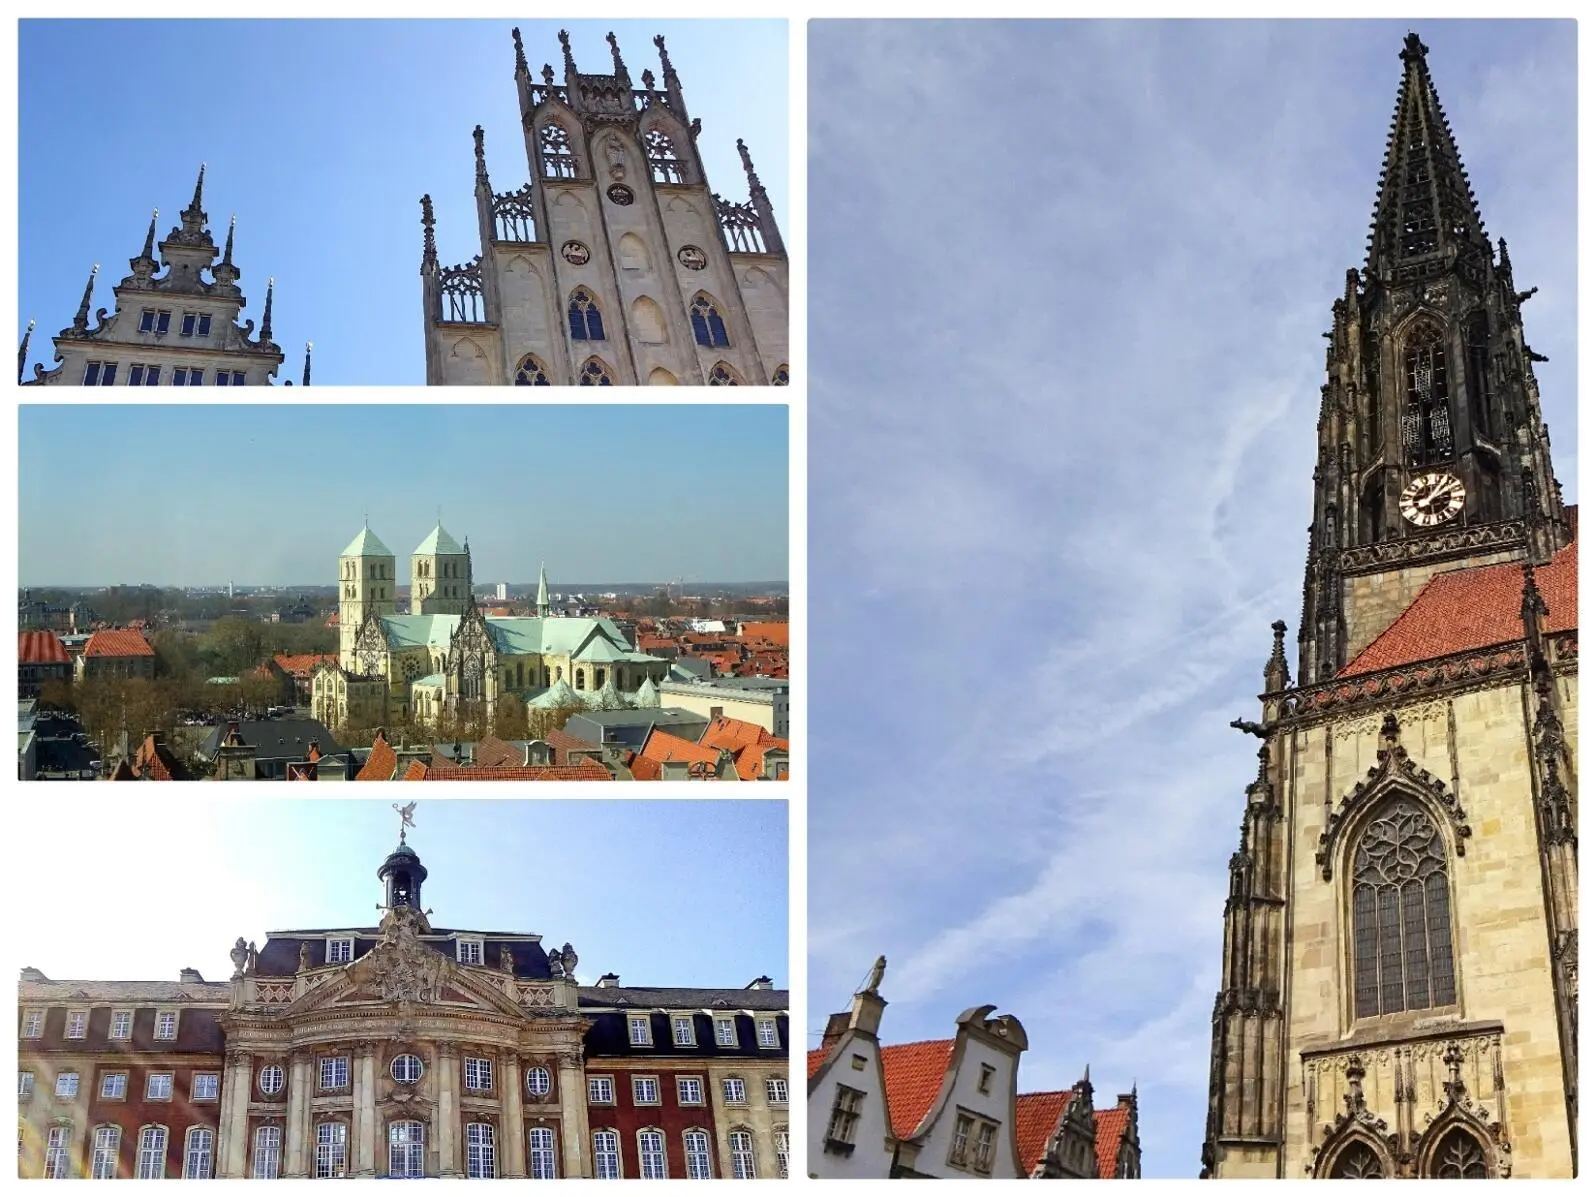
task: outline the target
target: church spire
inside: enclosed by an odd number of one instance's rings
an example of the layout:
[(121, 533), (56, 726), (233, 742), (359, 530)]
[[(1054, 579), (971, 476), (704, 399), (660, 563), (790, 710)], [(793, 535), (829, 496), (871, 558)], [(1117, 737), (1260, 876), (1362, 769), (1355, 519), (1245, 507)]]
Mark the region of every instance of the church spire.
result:
[(630, 87), (630, 77), (618, 46), (617, 38), (613, 32), (608, 32), (606, 36), (606, 40), (611, 50), (613, 67), (615, 76)]
[(550, 613), (550, 607), (548, 585), (545, 565), (540, 560), (540, 566), (538, 586), (536, 598), (536, 614), (541, 617), (547, 617)]
[(236, 226), (236, 214), (230, 217), (229, 226), (224, 248), (223, 265), (231, 267), (233, 265), (232, 258)]
[(558, 39), (561, 45), (564, 62), (564, 67), (568, 82), (572, 80), (578, 73), (570, 43), (570, 37), (567, 30), (561, 29), (558, 33)]
[(783, 242), (776, 223), (772, 205), (752, 162), (751, 155), (743, 139), (739, 138), (736, 144), (747, 177), (751, 202), (760, 220), (760, 229), (766, 252), (779, 254), (784, 252)]

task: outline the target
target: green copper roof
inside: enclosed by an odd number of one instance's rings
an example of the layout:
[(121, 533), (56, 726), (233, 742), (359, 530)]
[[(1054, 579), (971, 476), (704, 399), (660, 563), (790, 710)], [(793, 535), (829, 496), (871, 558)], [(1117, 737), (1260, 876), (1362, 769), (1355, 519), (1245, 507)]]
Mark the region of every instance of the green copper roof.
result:
[(449, 555), (463, 555), (464, 549), (442, 528), (441, 521), (414, 551), (414, 556)]
[(364, 526), (360, 532), (343, 552), (340, 556), (393, 556), (391, 552), (368, 526)]

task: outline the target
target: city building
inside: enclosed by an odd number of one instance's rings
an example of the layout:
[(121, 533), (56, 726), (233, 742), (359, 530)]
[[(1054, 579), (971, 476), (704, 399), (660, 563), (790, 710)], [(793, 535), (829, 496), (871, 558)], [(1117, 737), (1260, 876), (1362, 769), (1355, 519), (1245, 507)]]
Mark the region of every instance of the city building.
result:
[(19, 698), (35, 698), (44, 686), (52, 681), (70, 682), (73, 671), (72, 661), (59, 636), (50, 631), (21, 631), (18, 635)]
[(155, 652), (141, 632), (131, 628), (96, 630), (88, 638), (76, 663), (76, 675), (79, 680), (112, 677), (154, 678)]
[(878, 1037), (886, 1001), (878, 993), (886, 962), (881, 958), (847, 1010), (829, 1016), (820, 1047), (808, 1053), (809, 1175), (819, 1178), (958, 1178), (971, 1179), (1138, 1178), (1141, 1171), (1135, 1090), (1107, 1110), (1095, 1110), (1089, 1074), (1068, 1091), (1018, 1094), (1019, 1059), (1029, 1044), (1023, 1027), (1013, 1015), (994, 1015), (994, 1005), (973, 1007), (957, 1016), (955, 1038), (884, 1046)]
[(787, 678), (737, 677), (718, 677), (701, 682), (666, 680), (659, 687), (661, 701), (675, 707), (700, 713), (711, 720), (723, 717), (755, 724), (777, 737), (784, 738), (789, 734), (789, 705), (790, 683)]
[(577, 981), (577, 952), (533, 934), (434, 926), (421, 898), (428, 870), (401, 833), (400, 844), (381, 862), (381, 923), (272, 932), (260, 948), (240, 937), (231, 952), (232, 979), (214, 982), (185, 967), (175, 983), (50, 979), (38, 969), (24, 968), (19, 988), (19, 1174), (24, 1177), (187, 1178), (750, 1178), (786, 1176), (788, 1165), (787, 995), (761, 976), (744, 988), (661, 988), (624, 984), (611, 972), (589, 986)]
[(490, 183), (483, 127), (474, 129), (478, 252), (468, 263), (440, 265), (431, 197), (422, 196), (422, 291), (428, 385), (785, 385), (789, 374), (787, 257), (770, 202), (745, 145), (739, 140), (750, 200), (734, 203), (711, 191), (698, 150), (701, 121), (691, 116), (662, 36), (655, 39), (662, 75), (645, 69), (636, 88), (612, 33), (610, 73), (580, 73), (566, 32), (560, 31), (563, 73), (546, 64), (535, 81), (516, 28), (514, 72), (530, 181), (501, 194)]
[[(202, 165), (189, 205), (180, 214), (180, 222), (156, 245), (158, 210), (151, 217), (142, 249), (130, 262), (132, 273), (112, 288), (113, 310), (97, 309), (90, 327), (90, 314), (99, 266), (91, 269), (76, 317), (53, 340), (55, 366), (36, 365), (25, 385), (230, 386), (270, 384), (285, 356), (272, 339), (273, 283), (268, 280), (258, 333), (253, 319), (240, 320), (247, 300), (238, 283), (244, 274), (233, 262), (235, 226), (230, 222), (224, 248), (218, 252), (203, 205), (204, 169)], [(19, 380), (22, 384), (33, 326), (31, 321), (19, 352)], [(310, 347), (307, 343), (302, 383), (310, 384)]]
[(1247, 786), (1240, 844), (1230, 862), (1221, 989), (1216, 998), (1203, 1172), (1209, 1177), (1573, 1177), (1577, 1136), (1577, 641), (1576, 518), (1560, 496), (1521, 309), (1533, 291), (1518, 291), (1505, 241), (1489, 241), (1417, 34), (1408, 35), (1365, 269), (1351, 271), (1332, 311), (1295, 682), (1286, 663), (1284, 622), (1275, 622), (1259, 721), (1233, 725), (1261, 739), (1257, 777)]

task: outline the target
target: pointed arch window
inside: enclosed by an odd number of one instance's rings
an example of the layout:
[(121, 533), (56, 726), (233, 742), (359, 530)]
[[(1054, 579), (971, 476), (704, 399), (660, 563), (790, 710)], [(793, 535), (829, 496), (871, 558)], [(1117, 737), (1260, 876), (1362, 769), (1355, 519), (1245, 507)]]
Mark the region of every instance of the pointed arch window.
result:
[(514, 385), (524, 385), (547, 386), (551, 384), (544, 366), (533, 354), (526, 354), (517, 365), (514, 377)]
[(587, 361), (581, 369), (578, 380), (578, 385), (585, 386), (609, 386), (613, 385), (611, 377), (607, 368), (598, 358), (592, 358)]
[(570, 333), (574, 341), (604, 341), (605, 337), (601, 312), (591, 294), (580, 288), (572, 293), (568, 310)]
[(555, 121), (549, 121), (542, 126), (539, 138), (540, 154), (544, 177), (555, 178), (575, 178), (577, 173), (575, 156), (572, 150), (569, 135), (563, 126)]
[(1425, 323), (1416, 328), (1408, 339), (1403, 359), (1406, 388), (1406, 402), (1401, 419), (1401, 432), (1405, 458), (1409, 466), (1419, 466), (1453, 458), (1453, 446), (1449, 407), (1450, 398), (1445, 338), (1435, 324)]
[(735, 386), (742, 385), (742, 381), (726, 363), (722, 362), (716, 364), (710, 372), (709, 385), (714, 386)]
[(784, 363), (776, 368), (772, 378), (772, 385), (781, 386), (786, 386), (790, 384), (790, 374), (788, 365)]
[(1365, 828), (1355, 849), (1352, 873), (1352, 943), (1356, 1016), (1360, 1018), (1455, 1004), (1456, 996), (1452, 949), (1449, 886), (1444, 845), (1436, 825), (1422, 807), (1403, 796), (1393, 801)]
[(714, 302), (706, 295), (700, 294), (693, 301), (690, 308), (690, 316), (695, 339), (699, 345), (707, 347), (725, 347), (729, 345), (729, 339), (725, 323)]
[(1378, 1179), (1384, 1176), (1383, 1166), (1377, 1153), (1367, 1144), (1355, 1141), (1344, 1149), (1330, 1169), (1329, 1176), (1335, 1179)]
[(644, 137), (651, 177), (655, 182), (670, 183), (681, 183), (685, 181), (682, 163), (677, 154), (673, 139), (660, 129), (652, 129)]
[(1462, 1127), (1455, 1127), (1442, 1138), (1431, 1158), (1431, 1169), (1433, 1177), (1447, 1179), (1488, 1179), (1489, 1173), (1484, 1151), (1478, 1140)]

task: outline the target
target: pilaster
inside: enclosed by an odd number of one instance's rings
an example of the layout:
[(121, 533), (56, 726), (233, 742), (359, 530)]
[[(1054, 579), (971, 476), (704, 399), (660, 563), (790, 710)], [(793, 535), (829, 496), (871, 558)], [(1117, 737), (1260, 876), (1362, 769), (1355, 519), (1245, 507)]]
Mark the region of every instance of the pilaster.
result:
[(527, 1152), (526, 1136), (522, 1115), (522, 1079), (519, 1059), (514, 1051), (505, 1051), (499, 1060), (501, 1100), (501, 1135), (504, 1153), (504, 1166), (501, 1175), (508, 1178), (525, 1178), (527, 1174), (526, 1156)]
[(355, 1045), (355, 1055), (353, 1061), (353, 1105), (352, 1130), (353, 1174), (358, 1177), (368, 1178), (376, 1176), (376, 1140), (378, 1132), (375, 1102), (375, 1053), (377, 1045), (371, 1041), (361, 1041)]
[(285, 1156), (283, 1174), (284, 1178), (306, 1178), (311, 1174), (310, 1162), (311, 1104), (308, 1080), (312, 1061), (310, 1052), (301, 1050), (293, 1052), (290, 1059)]
[(215, 1162), (217, 1178), (242, 1178), (245, 1174), (249, 1133), (248, 1110), (252, 1079), (252, 1055), (246, 1051), (236, 1050), (227, 1052), (220, 1099), (220, 1114)]
[(447, 1043), (439, 1045), (439, 1068), (437, 1125), (435, 1129), (439, 1158), (440, 1175), (445, 1178), (457, 1178), (462, 1175), (460, 1147), (459, 1108), (460, 1076), (460, 1057), (458, 1044)]
[(588, 1149), (589, 1133), (586, 1081), (582, 1055), (579, 1050), (567, 1050), (559, 1052), (558, 1063), (562, 1143), (566, 1177), (591, 1178), (593, 1174), (591, 1153)]

